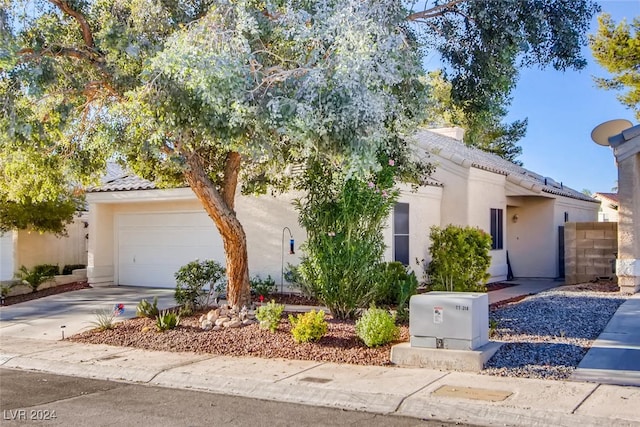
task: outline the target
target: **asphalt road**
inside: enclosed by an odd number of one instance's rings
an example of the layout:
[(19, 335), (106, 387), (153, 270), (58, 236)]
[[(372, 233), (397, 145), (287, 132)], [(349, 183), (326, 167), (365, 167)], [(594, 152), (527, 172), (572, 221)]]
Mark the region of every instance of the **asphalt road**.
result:
[(221, 426), (372, 426), (397, 427), (404, 426), (449, 426), (454, 425), (389, 415), (382, 415), (260, 400), (202, 392), (172, 389), (142, 385), (64, 376), (0, 368), (0, 426), (36, 425), (41, 426)]

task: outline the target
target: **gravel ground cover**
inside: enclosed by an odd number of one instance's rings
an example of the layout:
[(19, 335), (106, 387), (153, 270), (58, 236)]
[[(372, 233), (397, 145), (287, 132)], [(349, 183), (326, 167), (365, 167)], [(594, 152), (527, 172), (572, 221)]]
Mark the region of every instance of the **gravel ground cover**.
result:
[(491, 312), (490, 317), (496, 324), (495, 331), (491, 339), (505, 343), (489, 361), (483, 373), (491, 375), (562, 380), (569, 377), (620, 305), (627, 299), (622, 295), (611, 292), (614, 288), (607, 284), (591, 285), (584, 284), (559, 288), (528, 297), (516, 303), (505, 305)]
[[(504, 304), (493, 305), (489, 317), (498, 323), (492, 339), (505, 343), (489, 362), (483, 373), (490, 375), (562, 380), (568, 378), (617, 309), (627, 298), (618, 293), (614, 283), (566, 286)], [(116, 345), (163, 351), (185, 351), (235, 356), (251, 356), (267, 358), (281, 358), (381, 366), (389, 365), (391, 344), (369, 350), (355, 335), (354, 322), (337, 321), (328, 316), (328, 333), (317, 343), (297, 344), (293, 340), (285, 313), (275, 334), (261, 329), (256, 324), (243, 327), (218, 331), (203, 331), (198, 325), (198, 314), (183, 318), (178, 328), (162, 333), (156, 332), (153, 320), (141, 318), (125, 320), (114, 329), (102, 332), (89, 331), (70, 337), (72, 341), (88, 343)], [(400, 326), (400, 336), (394, 344), (409, 340), (408, 326)]]

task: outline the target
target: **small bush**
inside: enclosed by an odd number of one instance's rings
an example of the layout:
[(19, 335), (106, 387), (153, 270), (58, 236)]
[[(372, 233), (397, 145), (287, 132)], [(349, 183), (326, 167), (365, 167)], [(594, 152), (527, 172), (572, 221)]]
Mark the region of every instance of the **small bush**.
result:
[(208, 285), (210, 289), (214, 289), (216, 285), (225, 275), (225, 268), (221, 266), (218, 262), (211, 260), (200, 261), (196, 260), (189, 263), (181, 267), (175, 274), (177, 283), (174, 296), (179, 305), (184, 305), (186, 311), (194, 311), (201, 307), (205, 307), (209, 305), (209, 300), (211, 292), (204, 289)]
[(32, 292), (36, 292), (39, 286), (46, 281), (53, 278), (54, 274), (49, 274), (48, 269), (42, 268), (37, 268), (40, 266), (37, 266), (30, 270), (25, 267), (26, 266), (21, 266), (17, 273), (16, 272), (16, 277), (24, 283), (28, 285), (32, 288)]
[(269, 275), (266, 279), (262, 279), (260, 276), (255, 276), (250, 279), (250, 287), (252, 292), (258, 296), (267, 297), (271, 293), (276, 291), (276, 285), (274, 279)]
[(114, 329), (116, 325), (115, 318), (119, 316), (119, 312), (115, 310), (108, 310), (104, 309), (95, 313), (96, 320), (90, 323), (98, 330), (102, 331)]
[(174, 312), (165, 310), (158, 314), (156, 321), (156, 327), (158, 331), (163, 332), (167, 330), (173, 329), (179, 325), (180, 316)]
[(48, 264), (41, 264), (33, 267), (33, 270), (40, 274), (44, 275), (51, 276), (59, 275), (60, 271), (58, 265)]
[(256, 317), (260, 322), (260, 327), (263, 329), (269, 329), (272, 333), (276, 331), (285, 307), (284, 305), (280, 304), (276, 304), (274, 300), (265, 305), (263, 305), (256, 310)]
[(314, 310), (303, 314), (300, 314), (295, 317), (293, 315), (289, 315), (289, 321), (292, 326), (291, 332), (294, 338), (297, 343), (304, 343), (313, 341), (317, 341), (325, 335), (327, 331), (327, 324), (324, 311), (320, 310), (319, 313)]
[(432, 290), (467, 292), (486, 292), (485, 284), (490, 276), (488, 271), (491, 261), (490, 251), (491, 245), (491, 236), (478, 228), (449, 225), (444, 228), (432, 226), (430, 236), (432, 244), (429, 250), (432, 258), (428, 268), (428, 273)]
[(155, 318), (159, 313), (157, 305), (158, 300), (157, 296), (154, 298), (152, 303), (149, 303), (146, 299), (142, 299), (138, 304), (136, 310), (136, 316), (139, 317)]
[(373, 307), (365, 311), (361, 318), (356, 321), (355, 327), (357, 336), (364, 342), (367, 347), (374, 347), (386, 344), (396, 339), (398, 335), (398, 329), (395, 324), (395, 320), (393, 316), (383, 309)]
[(73, 271), (73, 270), (86, 268), (86, 265), (82, 264), (71, 264), (69, 265), (64, 265), (63, 269), (62, 270), (62, 275), (71, 275)]

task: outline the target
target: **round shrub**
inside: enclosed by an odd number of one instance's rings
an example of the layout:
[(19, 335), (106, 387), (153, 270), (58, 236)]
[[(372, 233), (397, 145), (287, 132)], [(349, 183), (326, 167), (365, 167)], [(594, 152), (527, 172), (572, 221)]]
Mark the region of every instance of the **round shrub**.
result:
[(374, 347), (386, 344), (396, 339), (398, 335), (398, 329), (395, 323), (395, 319), (390, 313), (383, 309), (373, 307), (365, 311), (361, 318), (356, 321), (355, 327), (357, 336), (369, 347)]
[(327, 331), (327, 323), (325, 319), (325, 313), (321, 310), (317, 312), (313, 310), (304, 314), (300, 314), (296, 317), (289, 315), (289, 320), (292, 326), (291, 332), (292, 332), (294, 339), (297, 343), (302, 343), (314, 341), (317, 341), (325, 335)]

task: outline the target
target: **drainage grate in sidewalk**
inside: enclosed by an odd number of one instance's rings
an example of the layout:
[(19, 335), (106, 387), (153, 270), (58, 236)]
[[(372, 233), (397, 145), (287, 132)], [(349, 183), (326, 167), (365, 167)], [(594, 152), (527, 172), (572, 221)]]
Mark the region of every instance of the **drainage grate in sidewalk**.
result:
[(512, 395), (512, 392), (468, 387), (459, 387), (447, 385), (444, 385), (432, 392), (433, 395), (438, 396), (462, 398), (475, 400), (492, 401), (492, 402), (503, 401), (507, 398)]
[(314, 383), (321, 383), (321, 384), (330, 382), (333, 380), (329, 379), (316, 377), (304, 377), (299, 380), (302, 381)]

